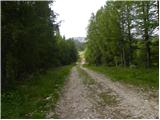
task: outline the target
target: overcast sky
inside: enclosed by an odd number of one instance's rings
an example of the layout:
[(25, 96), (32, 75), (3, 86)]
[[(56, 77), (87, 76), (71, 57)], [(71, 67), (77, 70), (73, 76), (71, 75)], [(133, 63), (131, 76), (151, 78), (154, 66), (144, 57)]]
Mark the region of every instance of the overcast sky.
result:
[(63, 20), (63, 22), (61, 24), (60, 29), (61, 35), (65, 35), (66, 38), (75, 37), (86, 37), (86, 30), (88, 23), (89, 20), (92, 12), (95, 13), (101, 6), (105, 5), (106, 0), (56, 0), (51, 7), (55, 12), (59, 14), (57, 21)]

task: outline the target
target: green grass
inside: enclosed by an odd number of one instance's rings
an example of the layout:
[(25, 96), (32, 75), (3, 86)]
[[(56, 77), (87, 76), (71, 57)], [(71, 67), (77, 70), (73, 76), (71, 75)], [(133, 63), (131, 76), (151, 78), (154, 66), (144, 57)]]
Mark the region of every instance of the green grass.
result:
[(116, 96), (112, 95), (110, 95), (106, 92), (103, 92), (99, 94), (99, 96), (103, 101), (104, 103), (110, 106), (116, 105), (118, 102), (116, 99)]
[(47, 71), (47, 73), (42, 75), (36, 76), (31, 79), (27, 81), (24, 81), (24, 83), (15, 87), (15, 89), (4, 91), (2, 91), (1, 100), (1, 117), (4, 118), (13, 118), (11, 119), (18, 118), (45, 118), (46, 112), (47, 114), (50, 109), (54, 110), (56, 103), (59, 97), (59, 93), (64, 84), (64, 82), (66, 79), (72, 67), (72, 65), (68, 66), (66, 66), (53, 69)]
[(123, 82), (137, 86), (149, 89), (158, 89), (159, 83), (159, 72), (158, 68), (156, 69), (157, 68), (152, 69), (136, 68), (131, 68), (115, 67), (99, 66), (83, 65), (86, 67), (93, 70), (104, 74), (108, 77), (112, 79), (114, 81), (119, 81)]

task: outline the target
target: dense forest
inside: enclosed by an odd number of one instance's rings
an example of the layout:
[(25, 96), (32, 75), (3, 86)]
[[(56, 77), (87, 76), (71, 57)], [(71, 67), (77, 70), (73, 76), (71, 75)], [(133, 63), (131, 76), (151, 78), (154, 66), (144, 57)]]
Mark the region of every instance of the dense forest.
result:
[(33, 74), (36, 74), (41, 72), (45, 72), (47, 69), (59, 66), (71, 64), (77, 60), (77, 52), (76, 48), (72, 39), (66, 40), (65, 37), (62, 37), (59, 32), (59, 25), (57, 20), (56, 22), (56, 16), (54, 12), (48, 7), (53, 3), (50, 1), (10, 1), (8, 2), (4, 0), (1, 4), (1, 12), (2, 24), (1, 28), (2, 42), (2, 87), (3, 88), (11, 87), (15, 81), (22, 81), (27, 78)]
[(85, 52), (85, 56), (88, 63), (98, 65), (119, 66), (142, 67), (147, 67), (145, 68), (154, 67), (158, 67), (159, 63), (158, 57), (159, 51), (158, 28), (159, 30), (159, 6), (158, 1), (107, 1), (105, 6), (101, 7), (96, 14), (92, 14), (89, 22), (87, 36), (87, 47)]

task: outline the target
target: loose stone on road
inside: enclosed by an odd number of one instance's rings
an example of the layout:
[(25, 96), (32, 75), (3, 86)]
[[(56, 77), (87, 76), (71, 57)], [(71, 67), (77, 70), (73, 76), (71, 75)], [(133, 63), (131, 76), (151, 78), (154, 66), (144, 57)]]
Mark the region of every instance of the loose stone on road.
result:
[[(153, 119), (158, 118), (158, 95), (157, 93), (157, 97), (149, 97), (149, 94), (144, 93), (146, 92), (141, 92), (136, 89), (125, 84), (120, 83), (118, 82), (114, 82), (109, 79), (102, 74), (93, 71), (83, 67), (79, 67), (79, 70), (80, 69), (88, 75), (88, 78), (84, 77), (81, 76), (83, 75), (79, 73), (77, 66), (73, 67), (67, 82), (65, 86), (59, 101), (55, 110), (57, 117), (63, 119), (63, 118), (68, 119), (73, 119), (94, 118), (104, 119), (113, 118), (117, 119), (130, 118), (138, 118)], [(89, 77), (95, 81), (94, 84), (84, 84), (84, 80), (89, 79)], [(50, 119), (50, 116), (46, 117)]]

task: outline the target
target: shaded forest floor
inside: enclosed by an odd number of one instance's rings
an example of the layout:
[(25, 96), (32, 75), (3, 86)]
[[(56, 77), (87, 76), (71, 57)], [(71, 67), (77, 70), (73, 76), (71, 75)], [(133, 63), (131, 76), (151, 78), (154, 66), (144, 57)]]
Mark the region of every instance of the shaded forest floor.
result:
[(118, 82), (119, 81), (112, 81), (104, 75), (93, 71), (88, 69), (81, 66), (77, 66), (79, 67), (73, 67), (69, 78), (65, 86), (60, 99), (56, 107), (55, 111), (51, 111), (47, 114), (46, 118), (54, 118), (55, 115), (57, 119), (58, 118), (71, 118), (69, 119), (76, 118), (102, 118), (100, 119), (107, 118), (158, 118), (158, 91), (144, 91), (134, 86)]

